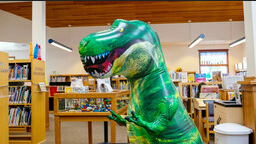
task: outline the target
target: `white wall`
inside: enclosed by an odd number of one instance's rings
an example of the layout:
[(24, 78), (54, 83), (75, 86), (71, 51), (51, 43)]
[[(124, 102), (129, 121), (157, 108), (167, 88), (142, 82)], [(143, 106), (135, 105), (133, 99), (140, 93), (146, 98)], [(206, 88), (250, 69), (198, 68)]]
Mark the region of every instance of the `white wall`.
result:
[(242, 58), (245, 57), (245, 49), (244, 45), (241, 45), (231, 48), (226, 44), (217, 44), (213, 45), (206, 44), (195, 46), (194, 48), (190, 49), (185, 45), (184, 44), (176, 45), (166, 43), (162, 43), (162, 48), (164, 55), (167, 67), (171, 70), (175, 70), (179, 67), (180, 67), (185, 71), (194, 71), (199, 72), (199, 54), (198, 50), (205, 49), (229, 49), (229, 72), (231, 75), (235, 75), (235, 71), (234, 67), (235, 63), (242, 62)]
[[(153, 29), (158, 33), (162, 46), (167, 65), (171, 69), (175, 70), (177, 67), (181, 67), (185, 70), (190, 71), (199, 71), (199, 66), (198, 49), (229, 49), (230, 74), (234, 74), (234, 64), (241, 61), (245, 54), (245, 46), (243, 45), (231, 48), (228, 47), (228, 43), (244, 36), (244, 22), (212, 22), (212, 23), (170, 24), (152, 24)], [(71, 53), (65, 51), (57, 48), (47, 43), (46, 48), (46, 69), (47, 79), (54, 70), (59, 74), (75, 74), (84, 73), (83, 67), (78, 52), (78, 46), (81, 39), (91, 33), (107, 29), (109, 26), (96, 26), (94, 27), (51, 28), (47, 27), (46, 39), (51, 38), (73, 48), (73, 52)], [(27, 43), (32, 41), (31, 34), (32, 36), (32, 23), (31, 21), (9, 13), (0, 10), (0, 17), (1, 21), (0, 26), (0, 41)], [(188, 49), (187, 45), (197, 37), (201, 33), (205, 33), (205, 40), (192, 49)], [(17, 57), (23, 57), (27, 53), (16, 52)], [(15, 55), (15, 52), (11, 53)]]

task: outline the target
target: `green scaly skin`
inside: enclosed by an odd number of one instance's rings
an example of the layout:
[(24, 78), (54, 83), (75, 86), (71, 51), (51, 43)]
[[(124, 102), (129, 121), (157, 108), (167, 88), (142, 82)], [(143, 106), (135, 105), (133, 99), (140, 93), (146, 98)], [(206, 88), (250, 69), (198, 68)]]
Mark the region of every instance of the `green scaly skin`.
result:
[[(110, 119), (123, 124), (127, 126), (130, 143), (157, 144), (157, 143), (202, 144), (202, 140), (198, 131), (188, 114), (174, 85), (171, 80), (166, 67), (160, 43), (158, 36), (152, 28), (144, 22), (138, 21), (115, 20), (111, 28), (107, 30), (91, 34), (84, 38), (80, 41), (79, 51), (85, 70), (91, 74), (94, 78), (103, 78), (115, 75), (123, 75), (131, 82), (131, 95), (127, 114), (129, 115), (124, 119), (111, 110), (112, 115), (108, 116)], [(101, 57), (107, 55), (103, 58)]]

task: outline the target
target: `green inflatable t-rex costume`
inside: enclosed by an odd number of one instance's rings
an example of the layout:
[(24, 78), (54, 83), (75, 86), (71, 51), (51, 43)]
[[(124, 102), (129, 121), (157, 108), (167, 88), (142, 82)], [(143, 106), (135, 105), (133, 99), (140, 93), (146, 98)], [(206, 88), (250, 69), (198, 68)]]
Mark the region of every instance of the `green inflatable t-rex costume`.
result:
[(109, 77), (113, 75), (123, 75), (131, 82), (131, 95), (127, 114), (129, 115), (124, 119), (111, 110), (112, 115), (108, 116), (110, 119), (123, 124), (127, 126), (130, 143), (154, 144), (161, 143), (166, 143), (203, 144), (199, 133), (184, 107), (180, 97), (174, 85), (171, 80), (167, 70), (161, 48), (160, 42), (157, 34), (150, 26), (143, 22), (135, 20), (133, 21), (127, 21), (118, 19), (114, 22), (111, 28), (104, 31), (93, 33), (82, 39), (79, 48), (79, 52), (86, 71), (96, 78), (105, 77)]

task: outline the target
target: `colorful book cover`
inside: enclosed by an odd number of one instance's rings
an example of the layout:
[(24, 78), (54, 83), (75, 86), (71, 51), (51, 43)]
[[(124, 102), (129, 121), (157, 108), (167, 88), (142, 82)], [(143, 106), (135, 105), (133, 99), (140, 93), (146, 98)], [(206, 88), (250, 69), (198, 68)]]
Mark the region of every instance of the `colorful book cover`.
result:
[(220, 82), (221, 80), (221, 71), (212, 71), (212, 78), (213, 82)]
[(206, 82), (206, 74), (196, 73), (195, 76), (195, 82)]
[(195, 82), (195, 75), (193, 74), (188, 74), (188, 82)]

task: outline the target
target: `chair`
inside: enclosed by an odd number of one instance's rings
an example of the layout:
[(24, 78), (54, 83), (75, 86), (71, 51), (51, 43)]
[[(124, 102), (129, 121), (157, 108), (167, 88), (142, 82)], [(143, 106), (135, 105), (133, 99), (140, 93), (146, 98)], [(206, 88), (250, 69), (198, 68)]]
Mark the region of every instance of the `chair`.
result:
[(204, 142), (209, 143), (210, 139), (210, 133), (214, 134), (214, 131), (209, 129), (211, 128), (209, 127), (214, 126), (214, 104), (212, 100), (212, 102), (208, 101), (207, 103), (206, 101), (206, 118), (205, 116), (202, 120), (204, 126), (204, 124), (206, 125), (205, 129), (207, 130), (203, 131), (202, 138)]

